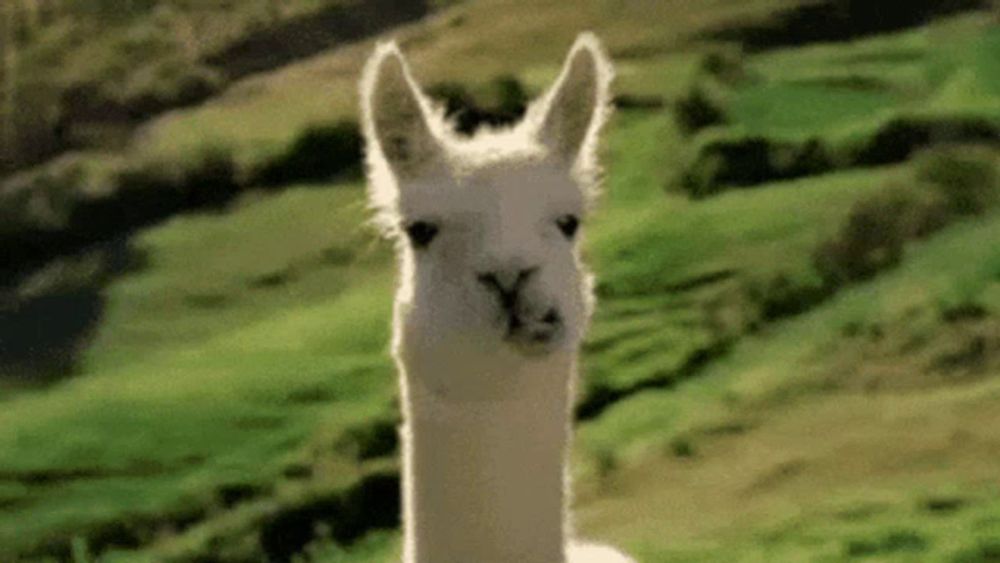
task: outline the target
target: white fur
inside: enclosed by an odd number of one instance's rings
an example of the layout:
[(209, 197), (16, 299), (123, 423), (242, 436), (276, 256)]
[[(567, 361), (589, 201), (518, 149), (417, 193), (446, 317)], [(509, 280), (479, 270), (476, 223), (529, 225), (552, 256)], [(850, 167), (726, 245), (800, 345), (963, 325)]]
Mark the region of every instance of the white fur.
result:
[[(437, 110), (421, 92), (395, 43), (380, 45), (365, 67), (361, 92), (371, 202), (379, 225), (396, 240), (401, 274), (395, 302), (393, 350), (400, 376), (403, 406), (404, 559), (406, 563), (606, 563), (631, 561), (610, 547), (571, 543), (567, 462), (578, 349), (592, 310), (591, 279), (580, 261), (578, 242), (566, 238), (556, 225), (560, 216), (583, 216), (597, 184), (597, 137), (608, 116), (611, 66), (595, 36), (583, 33), (572, 47), (558, 80), (515, 127), (481, 132), (470, 140), (458, 140)], [(507, 287), (527, 269), (535, 269), (519, 291), (515, 306), (505, 310), (481, 281), (486, 271)], [(425, 248), (416, 249), (407, 243), (404, 228), (419, 220), (439, 227), (438, 236)], [(541, 342), (519, 338), (545, 326), (545, 312), (557, 311), (560, 320), (550, 339)], [(508, 322), (515, 316), (524, 325), (515, 332)]]

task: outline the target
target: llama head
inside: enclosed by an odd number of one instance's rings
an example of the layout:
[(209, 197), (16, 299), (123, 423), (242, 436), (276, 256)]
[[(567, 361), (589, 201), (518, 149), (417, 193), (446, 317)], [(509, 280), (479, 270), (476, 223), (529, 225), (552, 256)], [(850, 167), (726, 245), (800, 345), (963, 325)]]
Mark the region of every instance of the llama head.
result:
[(475, 349), (482, 353), (507, 354), (523, 359), (576, 349), (589, 315), (590, 280), (579, 259), (578, 230), (597, 176), (596, 138), (608, 114), (611, 68), (596, 38), (585, 33), (576, 40), (553, 87), (530, 107), (524, 121), (511, 128), (482, 131), (471, 139), (458, 139), (416, 84), (399, 49), (393, 44), (380, 45), (365, 67), (361, 95), (367, 151), (370, 198), (380, 224), (396, 241), (403, 271), (397, 322), (427, 346), (437, 345), (453, 351)]

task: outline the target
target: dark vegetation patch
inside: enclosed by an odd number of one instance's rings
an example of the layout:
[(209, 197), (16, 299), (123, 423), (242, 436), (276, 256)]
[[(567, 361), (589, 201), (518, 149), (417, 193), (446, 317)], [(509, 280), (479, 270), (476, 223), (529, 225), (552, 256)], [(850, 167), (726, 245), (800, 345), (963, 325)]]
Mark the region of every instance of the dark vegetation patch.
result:
[[(909, 243), (926, 238), (967, 215), (983, 213), (1000, 199), (1000, 179), (995, 150), (983, 147), (964, 146), (960, 147), (942, 147), (922, 153), (917, 160), (913, 177), (903, 182), (896, 182), (854, 204), (835, 234), (819, 242), (813, 252), (812, 261), (817, 278), (810, 276), (792, 276), (781, 272), (764, 278), (745, 280), (742, 284), (743, 293), (754, 308), (759, 321), (769, 322), (800, 314), (812, 309), (847, 285), (866, 281), (899, 264)], [(969, 364), (979, 360), (987, 344), (973, 338), (940, 360), (949, 366)], [(985, 319), (990, 312), (976, 303), (963, 303), (944, 309), (941, 314), (943, 319), (951, 323)], [(855, 337), (862, 332), (861, 327), (848, 328), (846, 335)], [(752, 319), (747, 328), (753, 330), (755, 323)]]
[(967, 506), (968, 502), (965, 498), (951, 496), (935, 496), (924, 499), (921, 503), (921, 509), (936, 514), (950, 514), (958, 511)]
[(599, 382), (592, 382), (586, 386), (585, 391), (575, 407), (575, 420), (584, 421), (596, 418), (615, 403), (640, 392), (652, 389), (668, 389), (700, 373), (709, 362), (722, 356), (730, 349), (733, 343), (732, 339), (720, 335), (717, 339), (706, 345), (697, 348), (690, 352), (680, 364), (672, 369), (668, 368), (661, 369), (640, 381), (627, 386), (615, 387)]
[(824, 143), (816, 138), (800, 141), (779, 141), (760, 136), (750, 136), (731, 139), (719, 139), (708, 142), (702, 146), (695, 160), (682, 177), (682, 186), (692, 197), (701, 198), (716, 194), (729, 187), (748, 187), (773, 181), (790, 179), (827, 172), (834, 168), (834, 163)]
[(704, 75), (712, 78), (722, 84), (731, 86), (747, 82), (751, 77), (745, 66), (745, 58), (741, 48), (730, 45), (723, 45), (715, 48), (704, 56), (701, 61), (699, 70)]
[(813, 86), (820, 86), (835, 89), (865, 91), (881, 91), (888, 90), (890, 87), (887, 83), (877, 78), (870, 76), (849, 75), (845, 76), (830, 76), (815, 78), (801, 79), (789, 81), (790, 84)]
[(989, 315), (989, 311), (983, 306), (977, 303), (971, 302), (965, 302), (946, 307), (941, 311), (941, 319), (948, 323), (955, 323), (965, 321), (972, 321), (985, 319)]
[(253, 278), (249, 281), (249, 287), (257, 289), (269, 289), (280, 288), (295, 280), (295, 273), (293, 269), (289, 268), (284, 268), (279, 270), (262, 274)]
[(695, 85), (687, 94), (676, 101), (673, 108), (675, 118), (682, 131), (689, 135), (710, 126), (724, 124), (727, 120), (724, 104), (719, 101), (716, 93), (701, 85)]
[(495, 78), (488, 86), (481, 96), (472, 95), (463, 85), (449, 82), (439, 83), (427, 88), (427, 94), (444, 105), (445, 116), (452, 122), (454, 130), (463, 135), (472, 136), (481, 126), (498, 127), (515, 123), (524, 115), (530, 96), (518, 79), (514, 76), (506, 75)]
[(164, 163), (133, 163), (83, 156), (63, 160), (11, 178), (0, 187), (0, 209), (19, 218), (0, 232), (0, 271), (8, 275), (37, 267), (53, 257), (73, 252), (100, 241), (126, 235), (136, 228), (150, 224), (182, 210), (219, 209), (240, 191), (235, 166), (229, 154), (220, 150), (211, 150), (183, 167)]
[(707, 127), (724, 124), (728, 121), (725, 89), (748, 82), (751, 78), (745, 68), (742, 54), (739, 50), (728, 48), (717, 48), (703, 57), (695, 80), (688, 92), (673, 103), (674, 117), (683, 132), (689, 135)]
[(212, 146), (192, 160), (184, 162), (129, 161), (98, 155), (70, 155), (39, 168), (11, 177), (0, 186), (0, 274), (10, 276), (37, 268), (51, 259), (108, 239), (128, 234), (182, 212), (222, 211), (242, 193), (259, 186), (276, 188), (298, 181), (324, 181), (339, 173), (360, 173), (361, 137), (357, 124), (350, 121), (308, 128), (288, 149), (255, 172), (242, 173), (228, 150)]
[(625, 93), (614, 96), (613, 103), (616, 108), (623, 109), (655, 110), (663, 108), (666, 104), (663, 97), (655, 95), (645, 95), (629, 94)]
[(687, 437), (676, 437), (671, 439), (668, 445), (668, 449), (673, 456), (677, 458), (693, 458), (696, 454), (696, 449), (692, 440)]
[[(599, 280), (595, 289), (597, 296), (603, 298), (619, 298), (641, 296), (656, 294), (674, 294), (694, 291), (725, 282), (737, 276), (739, 272), (735, 269), (728, 269), (714, 270), (692, 276), (679, 281), (672, 281), (653, 286), (646, 283), (641, 288), (631, 287), (622, 287), (603, 281)], [(643, 309), (633, 310), (632, 315), (641, 314)], [(625, 260), (631, 257), (622, 254), (619, 258)]]
[(985, 538), (980, 540), (977, 544), (960, 550), (955, 553), (950, 560), (953, 563), (996, 563), (1000, 562), (1000, 539), (990, 538)]
[(337, 399), (337, 395), (333, 390), (326, 386), (320, 385), (302, 387), (290, 390), (285, 399), (290, 403), (295, 404), (314, 404), (331, 402)]
[[(128, 8), (105, 6), (95, 11), (86, 9), (86, 3), (77, 2), (61, 11), (64, 18), (80, 17), (80, 28), (96, 33), (121, 33), (121, 29), (107, 23), (109, 14), (127, 11), (131, 17), (139, 15), (150, 21), (140, 24), (138, 17), (112, 48), (116, 65), (94, 71), (98, 74), (66, 85), (36, 75), (18, 82), (19, 111), (14, 122), (14, 147), (0, 146), (0, 174), (35, 165), (68, 150), (85, 148), (124, 149), (137, 125), (168, 110), (196, 105), (219, 93), (232, 82), (251, 74), (271, 70), (350, 41), (357, 40), (427, 15), (433, 6), (423, 0), (369, 0), (362, 2), (328, 2), (307, 13), (258, 25), (216, 52), (193, 57), (177, 44), (172, 31), (160, 28), (150, 6), (131, 1)], [(22, 43), (33, 34), (25, 34)]]
[[(838, 389), (849, 388), (871, 393), (886, 390), (910, 390), (977, 381), (993, 376), (1000, 365), (1000, 321), (993, 314), (986, 318), (928, 325), (936, 314), (925, 308), (881, 324), (852, 323), (844, 328), (842, 342), (837, 345), (836, 356), (838, 360), (826, 376), (826, 382)], [(948, 497), (933, 497), (925, 502), (927, 510), (947, 512)]]
[(397, 528), (400, 524), (401, 507), (399, 474), (394, 472), (381, 472), (371, 474), (361, 479), (356, 485), (344, 491), (313, 498), (302, 504), (285, 509), (268, 519), (262, 524), (259, 537), (260, 545), (268, 561), (279, 563), (289, 563), (316, 540), (331, 540), (343, 545), (349, 545), (373, 530)]
[(136, 514), (116, 520), (94, 524), (75, 530), (70, 534), (62, 534), (45, 539), (25, 553), (26, 557), (45, 560), (74, 561), (74, 553), (79, 553), (80, 546), (84, 546), (89, 554), (95, 556), (113, 549), (138, 549), (153, 542), (164, 532), (180, 533), (206, 517), (206, 508), (190, 506), (176, 511), (153, 516)]
[(869, 279), (881, 271), (900, 263), (906, 242), (924, 238), (964, 216), (981, 214), (1000, 200), (1000, 173), (998, 169), (996, 152), (990, 148), (964, 146), (960, 147), (943, 147), (924, 153), (917, 159), (915, 176), (907, 186), (895, 185), (858, 202), (852, 208), (838, 234), (820, 244), (814, 252), (813, 261), (817, 271), (829, 289)]
[(248, 505), (250, 517), (243, 523), (218, 529), (196, 547), (170, 560), (179, 561), (210, 561), (222, 563), (241, 563), (247, 561), (291, 562), (303, 557), (312, 545), (328, 542), (349, 546), (373, 531), (399, 528), (401, 511), (399, 474), (394, 470), (377, 470), (360, 478), (351, 486), (290, 501), (275, 495), (275, 490), (268, 485), (240, 482), (222, 484), (209, 496), (199, 499), (189, 499), (182, 508), (156, 515), (133, 514), (71, 530), (56, 532), (20, 554), (24, 557), (73, 561), (73, 553), (82, 546), (90, 557), (98, 558), (113, 549), (146, 550), (165, 535), (183, 534), (239, 505)]
[(710, 38), (738, 42), (748, 49), (756, 51), (819, 42), (847, 41), (858, 38), (916, 27), (938, 17), (975, 9), (987, 9), (991, 7), (989, 0), (914, 0), (907, 2), (873, 2), (866, 0), (823, 0), (815, 2), (802, 2), (769, 18), (766, 22), (746, 25), (735, 25), (708, 33)]
[(117, 468), (97, 467), (74, 467), (55, 469), (12, 471), (0, 470), (0, 481), (9, 481), (19, 483), (26, 486), (46, 486), (60, 484), (73, 481), (125, 477), (147, 477), (160, 475), (174, 468), (160, 463), (150, 462), (139, 462), (131, 465)]
[(898, 264), (902, 260), (904, 244), (908, 237), (905, 218), (909, 214), (921, 212), (915, 208), (913, 197), (909, 191), (893, 190), (876, 194), (854, 204), (838, 234), (818, 246), (813, 255), (814, 266), (828, 287), (835, 288), (851, 283), (870, 279), (880, 272)]
[(59, 120), (55, 125), (56, 131), (68, 147), (92, 146), (108, 146), (108, 138), (98, 138), (90, 132), (106, 133), (111, 128), (117, 128), (123, 140), (140, 121), (170, 109), (194, 105), (218, 93), (226, 81), (219, 71), (203, 64), (176, 57), (152, 63), (132, 75), (124, 88), (119, 84), (114, 88), (98, 79), (85, 80), (70, 86), (61, 94)]
[(224, 69), (228, 78), (233, 79), (264, 71), (278, 68), (347, 42), (357, 40), (427, 15), (433, 6), (427, 0), (366, 0), (362, 2), (331, 2), (319, 12), (302, 15), (249, 35), (218, 52), (206, 57), (205, 62), (215, 68)]
[(312, 126), (306, 129), (286, 151), (265, 165), (250, 183), (271, 186), (283, 185), (301, 181), (324, 180), (346, 171), (360, 172), (359, 166), (361, 162), (363, 140), (358, 126), (355, 122), (342, 121), (331, 125)]
[(852, 539), (846, 542), (844, 546), (845, 555), (849, 557), (871, 557), (879, 555), (920, 552), (927, 550), (930, 545), (930, 541), (916, 531), (908, 530), (895, 530), (873, 537)]
[(805, 282), (796, 280), (784, 273), (778, 273), (771, 277), (759, 280), (749, 281), (743, 285), (748, 298), (755, 306), (761, 321), (773, 321), (807, 312), (830, 296), (829, 288), (819, 283)]
[(931, 369), (942, 374), (952, 374), (964, 372), (984, 373), (991, 364), (991, 357), (1000, 352), (1000, 335), (995, 326), (986, 323), (976, 329), (964, 331), (947, 343), (944, 349), (937, 352), (932, 360)]
[[(978, 144), (1000, 147), (1000, 123), (986, 118), (956, 117), (899, 117), (886, 122), (870, 136), (860, 141), (851, 140), (832, 143), (817, 137), (801, 140), (778, 140), (760, 136), (727, 136), (707, 141), (701, 145), (695, 157), (681, 177), (681, 185), (692, 197), (699, 198), (716, 194), (732, 188), (745, 188), (777, 181), (798, 178), (858, 166), (878, 166), (903, 162), (923, 149), (939, 146), (966, 144)], [(946, 183), (954, 180), (943, 176), (952, 176), (960, 181), (962, 176), (979, 173), (970, 166), (957, 164), (946, 170), (936, 171)]]
[(93, 247), (76, 255), (60, 258), (31, 273), (6, 279), (0, 284), (0, 380), (7, 384), (34, 385), (52, 382), (75, 372), (79, 357), (90, 341), (103, 316), (106, 303), (104, 289), (114, 279), (143, 267), (144, 257), (134, 250), (127, 239), (117, 239)]
[(295, 480), (306, 479), (312, 477), (314, 473), (312, 466), (306, 463), (297, 462), (287, 465), (282, 471), (282, 475), (286, 478)]
[(391, 456), (397, 451), (399, 442), (398, 428), (401, 422), (400, 415), (395, 411), (390, 415), (385, 415), (348, 428), (334, 446), (336, 450), (359, 461)]
[[(624, 387), (592, 382), (575, 409), (578, 420), (594, 419), (614, 403), (642, 390), (668, 388), (700, 372), (703, 366), (726, 351), (734, 340), (764, 324), (807, 312), (837, 293), (843, 286), (867, 280), (900, 263), (907, 243), (929, 236), (967, 214), (982, 213), (994, 203), (992, 196), (999, 192), (996, 152), (991, 146), (942, 146), (922, 153), (917, 160), (913, 177), (903, 183), (892, 184), (854, 205), (836, 234), (818, 244), (813, 255), (814, 275), (790, 275), (782, 272), (759, 278), (742, 279), (736, 289), (735, 303), (703, 303), (711, 320), (738, 309), (739, 317), (720, 323), (710, 323), (711, 343), (696, 350), (679, 367), (654, 370), (640, 381)], [(1000, 346), (1000, 337), (994, 337), (989, 324), (963, 334), (944, 335), (939, 341), (952, 343), (934, 348), (934, 355), (921, 355), (919, 373), (980, 374), (992, 363)], [(693, 278), (671, 286), (645, 289), (675, 293), (711, 286), (736, 276), (738, 272), (726, 270)], [(879, 347), (872, 358), (892, 356), (883, 347), (906, 345), (883, 337), (881, 326), (857, 331), (854, 336), (869, 338)], [(988, 312), (973, 304), (941, 312), (960, 323), (963, 318), (983, 319)], [(609, 339), (587, 343), (587, 353), (608, 349), (631, 337), (627, 330)], [(624, 297), (611, 286), (598, 285), (598, 294), (603, 297)], [(927, 378), (918, 385), (934, 383)], [(720, 295), (734, 293), (726, 289)]]
[(1000, 154), (991, 148), (972, 146), (955, 146), (927, 152), (918, 159), (918, 178), (929, 184), (945, 199), (951, 211), (958, 215), (979, 215), (1000, 201)]
[(883, 125), (872, 137), (851, 150), (848, 159), (852, 165), (869, 166), (890, 164), (905, 160), (921, 149), (940, 144), (975, 143), (991, 143), (996, 146), (1000, 145), (1000, 122), (986, 118), (972, 117), (899, 117)]
[(268, 488), (260, 485), (247, 483), (231, 483), (221, 485), (217, 488), (216, 495), (219, 503), (226, 508), (231, 508), (239, 504), (253, 499), (263, 495), (269, 492)]

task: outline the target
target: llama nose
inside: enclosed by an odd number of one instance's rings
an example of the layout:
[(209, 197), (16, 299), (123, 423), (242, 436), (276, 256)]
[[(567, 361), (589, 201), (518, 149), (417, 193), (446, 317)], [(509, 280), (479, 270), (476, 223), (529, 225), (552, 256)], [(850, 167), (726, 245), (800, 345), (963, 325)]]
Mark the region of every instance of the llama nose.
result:
[(499, 293), (502, 298), (513, 298), (524, 284), (540, 269), (536, 266), (527, 268), (516, 268), (483, 272), (477, 273), (477, 280), (488, 289)]

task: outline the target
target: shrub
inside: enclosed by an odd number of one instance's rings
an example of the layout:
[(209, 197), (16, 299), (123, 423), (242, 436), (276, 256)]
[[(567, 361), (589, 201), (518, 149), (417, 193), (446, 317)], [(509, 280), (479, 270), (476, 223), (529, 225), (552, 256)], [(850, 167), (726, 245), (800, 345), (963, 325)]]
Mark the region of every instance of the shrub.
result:
[(678, 436), (670, 440), (668, 444), (668, 449), (673, 456), (679, 458), (690, 458), (695, 456), (696, 452), (693, 442), (688, 438), (682, 436)]
[(917, 173), (919, 178), (932, 186), (946, 201), (951, 211), (960, 215), (971, 215), (981, 213), (1000, 199), (1000, 176), (997, 153), (987, 148), (971, 147), (949, 147), (927, 151), (917, 158)]
[(869, 278), (900, 261), (906, 241), (923, 238), (943, 228), (960, 216), (981, 213), (1000, 199), (1000, 175), (995, 152), (988, 148), (962, 147), (949, 147), (927, 151), (918, 159), (916, 176), (911, 185), (892, 185), (874, 195), (855, 204), (837, 235), (821, 243), (813, 253), (813, 263), (828, 289)]
[(820, 244), (814, 252), (813, 261), (817, 271), (828, 286), (837, 287), (850, 282), (868, 279), (880, 271), (898, 263), (902, 256), (905, 233), (905, 223), (902, 219), (911, 203), (905, 192), (890, 190), (857, 202), (851, 209), (846, 221), (837, 236)]
[(822, 173), (831, 169), (833, 164), (824, 144), (819, 139), (810, 139), (803, 141), (777, 141), (757, 136), (714, 139), (701, 147), (696, 158), (686, 171), (682, 180), (683, 187), (694, 197), (705, 197), (722, 191), (731, 186), (746, 186)]
[(897, 117), (882, 125), (875, 134), (863, 141), (858, 147), (849, 147), (847, 160), (857, 165), (881, 165), (904, 161), (922, 148), (941, 143), (971, 143), (975, 142), (992, 143), (1000, 142), (1000, 130), (994, 122), (986, 118), (945, 116), (947, 117)]
[(362, 137), (357, 123), (349, 121), (343, 121), (332, 124), (308, 127), (285, 152), (265, 165), (253, 178), (253, 182), (268, 185), (280, 185), (302, 180), (325, 180), (337, 174), (359, 166), (362, 158)]
[(690, 134), (709, 126), (725, 123), (727, 119), (724, 107), (718, 95), (712, 95), (704, 86), (696, 85), (691, 89), (687, 95), (677, 100), (674, 105), (674, 113), (677, 123), (685, 133)]
[(812, 283), (796, 280), (786, 274), (778, 274), (774, 277), (749, 283), (746, 289), (748, 296), (759, 308), (761, 318), (769, 321), (798, 314), (809, 309), (827, 297), (829, 293), (827, 288), (814, 282)]
[(129, 76), (119, 102), (131, 116), (141, 117), (153, 114), (169, 108), (188, 105), (202, 101), (217, 92), (224, 82), (222, 74), (209, 67), (176, 58), (156, 62)]
[(449, 82), (439, 83), (428, 88), (427, 93), (433, 98), (444, 104), (445, 114), (452, 121), (457, 132), (464, 135), (472, 135), (481, 125), (500, 126), (513, 123), (522, 117), (526, 109), (528, 101), (528, 94), (516, 77), (509, 75), (503, 75), (493, 79), (481, 99), (473, 95), (461, 85)]
[(735, 84), (747, 80), (747, 74), (744, 64), (744, 58), (741, 48), (737, 45), (717, 48), (706, 55), (701, 61), (700, 70), (726, 84)]

